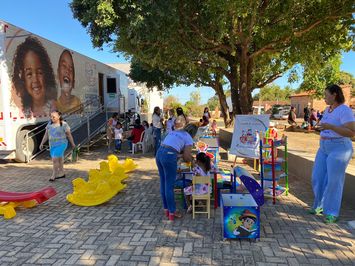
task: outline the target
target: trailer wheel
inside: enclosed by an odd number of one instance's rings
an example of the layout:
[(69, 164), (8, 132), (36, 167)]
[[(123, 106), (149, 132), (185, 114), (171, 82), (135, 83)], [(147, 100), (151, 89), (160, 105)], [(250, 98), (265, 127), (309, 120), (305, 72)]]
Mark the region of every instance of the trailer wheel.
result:
[(16, 156), (15, 160), (18, 162), (26, 162), (35, 152), (37, 148), (37, 142), (36, 138), (30, 136), (28, 140), (28, 149), (27, 151), (26, 142), (26, 134), (30, 131), (26, 129), (22, 129), (18, 134), (16, 140)]

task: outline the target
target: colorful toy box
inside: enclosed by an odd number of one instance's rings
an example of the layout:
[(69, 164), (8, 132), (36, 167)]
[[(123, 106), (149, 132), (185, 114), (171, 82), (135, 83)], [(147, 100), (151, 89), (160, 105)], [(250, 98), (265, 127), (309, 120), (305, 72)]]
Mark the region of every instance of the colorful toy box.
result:
[(241, 181), (248, 190), (250, 194), (246, 193), (244, 194), (221, 194), (221, 208), (222, 230), (222, 235), (224, 239), (235, 239), (243, 238), (260, 239), (260, 208), (264, 203), (264, 194), (262, 189), (259, 184), (250, 173), (243, 168), (237, 167), (234, 171), (234, 175), (238, 176)]

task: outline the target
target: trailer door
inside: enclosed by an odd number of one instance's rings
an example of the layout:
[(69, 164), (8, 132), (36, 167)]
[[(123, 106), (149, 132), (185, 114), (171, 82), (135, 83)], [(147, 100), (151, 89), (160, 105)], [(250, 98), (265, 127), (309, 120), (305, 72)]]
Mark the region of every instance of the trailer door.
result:
[(102, 73), (98, 73), (98, 90), (99, 90), (98, 92), (100, 100), (100, 103), (103, 107), (104, 103), (104, 75)]

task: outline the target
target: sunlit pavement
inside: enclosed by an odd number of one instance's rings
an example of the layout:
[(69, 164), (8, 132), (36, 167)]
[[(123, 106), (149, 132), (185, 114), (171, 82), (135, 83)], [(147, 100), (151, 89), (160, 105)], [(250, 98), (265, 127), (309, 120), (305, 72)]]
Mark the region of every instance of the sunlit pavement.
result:
[[(48, 182), (51, 172), (51, 165), (49, 161), (35, 161), (28, 164), (1, 164), (0, 181), (1, 190), (16, 191), (32, 191), (48, 185), (54, 186), (58, 193), (56, 197), (32, 209), (18, 209), (16, 218), (8, 220), (0, 219), (0, 265), (33, 265), (37, 264), (70, 265), (201, 265), (297, 265), (301, 264), (306, 265), (355, 265), (355, 230), (350, 228), (348, 221), (355, 220), (355, 211), (344, 204), (339, 223), (331, 225), (324, 224), (321, 217), (309, 215), (307, 209), (312, 200), (310, 184), (305, 184), (295, 177), (290, 177), (290, 195), (281, 197), (274, 206), (270, 200), (261, 208), (261, 240), (256, 242), (247, 240), (222, 240), (220, 210), (212, 211), (212, 219), (202, 215), (193, 220), (188, 213), (181, 219), (169, 223), (163, 215), (159, 193), (159, 180), (153, 154), (133, 156), (140, 167), (127, 179), (127, 188), (106, 204), (95, 207), (80, 207), (72, 205), (66, 201), (66, 195), (72, 192), (71, 180), (80, 176), (86, 177), (87, 170), (98, 167), (100, 161), (107, 157), (106, 148), (95, 147), (90, 153), (84, 153), (76, 164), (66, 164), (67, 178), (58, 180), (53, 183)], [(226, 168), (231, 162), (221, 162)], [(119, 157), (124, 158), (126, 154), (122, 153)]]

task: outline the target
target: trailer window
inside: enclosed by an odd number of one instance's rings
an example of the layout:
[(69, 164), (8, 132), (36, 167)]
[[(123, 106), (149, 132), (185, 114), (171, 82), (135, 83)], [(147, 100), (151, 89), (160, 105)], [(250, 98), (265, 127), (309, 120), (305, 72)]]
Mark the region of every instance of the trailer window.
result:
[(117, 93), (116, 80), (116, 78), (107, 78), (107, 93)]

